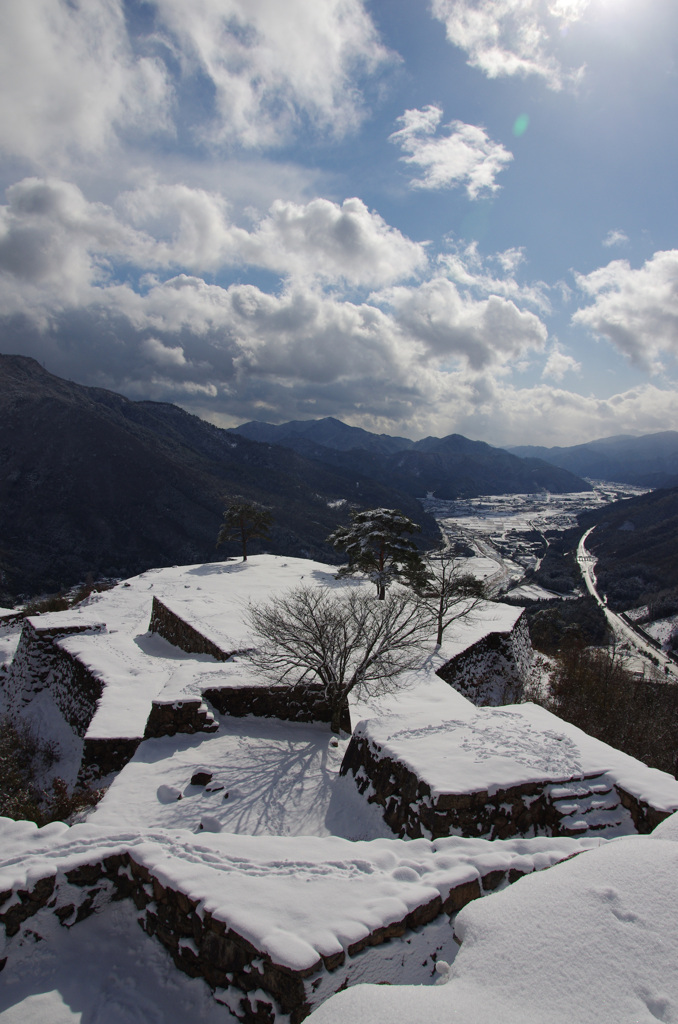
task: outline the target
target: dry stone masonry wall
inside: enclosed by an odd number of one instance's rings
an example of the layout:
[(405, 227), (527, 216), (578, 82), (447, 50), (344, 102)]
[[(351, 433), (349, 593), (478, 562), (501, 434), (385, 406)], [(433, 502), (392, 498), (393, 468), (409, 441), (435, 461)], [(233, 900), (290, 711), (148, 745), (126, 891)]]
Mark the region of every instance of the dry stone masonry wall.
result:
[(367, 969), (363, 960), (384, 944), (440, 921), (441, 926), (468, 903), (534, 869), (529, 865), (490, 871), (459, 884), (408, 913), (402, 919), (377, 928), (343, 951), (323, 957), (309, 967), (295, 969), (279, 964), (223, 920), (206, 910), (201, 902), (162, 880), (136, 857), (133, 849), (114, 849), (108, 854), (61, 871), (57, 867), (26, 887), (0, 892), (0, 921), (5, 933), (4, 951), (0, 957), (0, 972), (12, 953), (13, 943), (21, 940), (23, 926), (29, 921), (33, 934), (39, 935), (41, 914), (54, 914), (64, 928), (70, 928), (94, 913), (105, 912), (106, 905), (114, 901), (132, 900), (142, 929), (166, 948), (178, 969), (192, 977), (203, 978), (213, 992), (244, 1024), (299, 1024), (325, 997), (359, 980), (364, 973), (386, 982), (397, 982), (397, 974), (390, 976), (389, 957)]
[(234, 650), (226, 652), (212, 640), (205, 636), (203, 632), (191, 625), (173, 611), (154, 595), (153, 600), (149, 631), (158, 634), (175, 646), (188, 653), (207, 654), (220, 661), (226, 661), (239, 651)]
[(441, 667), (436, 673), (477, 706), (499, 706), (519, 702), (522, 696), (523, 688), (531, 674), (533, 654), (525, 615), (522, 613), (511, 631), (490, 633)]

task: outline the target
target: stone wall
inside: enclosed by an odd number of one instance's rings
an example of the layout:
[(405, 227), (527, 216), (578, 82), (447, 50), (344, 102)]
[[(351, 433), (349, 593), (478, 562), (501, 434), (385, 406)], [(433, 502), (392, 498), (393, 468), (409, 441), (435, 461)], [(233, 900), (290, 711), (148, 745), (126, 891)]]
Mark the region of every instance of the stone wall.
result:
[(43, 626), (30, 619), (25, 619), (19, 643), (5, 683), (10, 714), (17, 714), (46, 688), (66, 721), (77, 737), (84, 737), (103, 691), (104, 682), (74, 655), (60, 645), (59, 640), (69, 635), (105, 630), (104, 624)]
[(88, 693), (92, 687), (96, 688), (92, 677), (86, 681), (74, 664), (75, 660), (57, 645), (60, 637), (85, 632), (95, 632), (105, 629), (104, 624), (88, 625), (63, 623), (56, 626), (43, 626), (34, 619), (25, 619), (17, 648), (5, 682), (10, 712), (17, 712), (32, 701), (37, 694), (48, 686), (51, 693), (56, 687), (60, 692), (60, 699), (54, 694), (58, 704), (61, 698), (65, 707), (69, 705), (64, 692), (65, 682), (72, 671), (77, 674), (76, 689), (79, 682), (84, 684), (85, 690), (82, 709), (71, 708), (69, 712), (74, 720), (83, 721), (87, 713), (86, 708), (92, 703)]
[(85, 786), (90, 786), (105, 776), (120, 771), (132, 759), (142, 739), (138, 738), (85, 738), (83, 746), (83, 753), (77, 780), (78, 785)]
[(511, 632), (495, 632), (489, 634), (441, 667), (437, 674), (477, 706), (500, 706), (519, 702), (522, 696), (523, 688), (531, 673), (533, 653), (525, 616), (522, 612)]
[(218, 726), (204, 701), (199, 698), (192, 699), (187, 698), (169, 702), (153, 701), (150, 713), (145, 728), (144, 738), (156, 738), (167, 735), (172, 736), (178, 733), (192, 734), (198, 732), (212, 732), (217, 730)]
[(671, 815), (672, 811), (659, 810), (617, 785), (616, 788), (622, 804), (630, 813), (633, 819), (638, 834), (649, 834), (664, 820)]
[(226, 661), (236, 653), (241, 653), (236, 650), (225, 651), (196, 628), (181, 618), (154, 595), (153, 600), (149, 631), (156, 633), (175, 646), (188, 653), (198, 653), (207, 654), (220, 661)]
[(530, 783), (498, 790), (491, 794), (485, 791), (463, 794), (445, 793), (434, 797), (429, 785), (402, 763), (380, 754), (379, 749), (374, 750), (367, 738), (353, 735), (346, 751), (340, 771), (341, 775), (353, 774), (359, 792), (382, 807), (384, 819), (395, 834), (402, 837), (435, 839), (451, 835), (459, 835), (473, 838), (502, 839), (548, 831), (554, 835), (558, 819), (544, 793), (544, 783)]
[(29, 920), (32, 932), (39, 935), (41, 914), (54, 914), (64, 928), (72, 927), (95, 912), (102, 913), (111, 901), (128, 900), (134, 902), (141, 927), (168, 950), (177, 968), (192, 977), (203, 978), (218, 999), (246, 1024), (298, 1024), (325, 998), (368, 974), (373, 980), (398, 982), (389, 957), (370, 968), (364, 960), (381, 945), (457, 913), (467, 903), (524, 874), (518, 869), (496, 870), (455, 886), (387, 926), (380, 927), (338, 953), (322, 957), (311, 967), (297, 970), (275, 963), (269, 954), (257, 948), (224, 921), (213, 916), (198, 901), (164, 883), (134, 857), (134, 848), (102, 855), (65, 871), (48, 872), (28, 889), (0, 892), (0, 921), (7, 939), (4, 959), (0, 959), (1, 971), (16, 942), (21, 942), (23, 925)]
[[(324, 688), (321, 684), (278, 684), (255, 686), (237, 686), (204, 689), (203, 695), (220, 713), (238, 717), (249, 715), (260, 717), (274, 717), (282, 720), (306, 722), (331, 722), (331, 709)], [(347, 732), (351, 731), (350, 713), (347, 703), (342, 712), (341, 729)]]

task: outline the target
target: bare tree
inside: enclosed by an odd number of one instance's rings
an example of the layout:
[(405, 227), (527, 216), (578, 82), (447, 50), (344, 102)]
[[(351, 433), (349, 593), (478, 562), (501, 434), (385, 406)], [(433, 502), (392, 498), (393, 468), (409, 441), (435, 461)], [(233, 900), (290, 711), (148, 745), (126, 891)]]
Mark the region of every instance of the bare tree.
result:
[(243, 561), (247, 561), (247, 541), (253, 538), (269, 539), (269, 530), (273, 522), (271, 510), (262, 504), (237, 496), (226, 498), (227, 504), (223, 514), (223, 520), (217, 540), (217, 547), (223, 543), (235, 539), (240, 540), (242, 551)]
[(432, 624), (430, 611), (405, 590), (390, 592), (380, 601), (354, 588), (338, 595), (325, 588), (300, 586), (264, 605), (252, 607), (249, 612), (249, 622), (255, 634), (255, 649), (250, 656), (256, 665), (280, 681), (301, 682), (309, 679), (323, 684), (331, 710), (331, 730), (339, 733), (341, 717), (349, 693), (355, 690), (366, 696), (397, 689), (397, 676), (421, 662), (423, 644), (431, 638)]
[(438, 646), (442, 643), (444, 632), (452, 622), (461, 619), (470, 619), (474, 611), (485, 595), (483, 582), (471, 575), (462, 571), (459, 560), (451, 548), (445, 548), (428, 554), (425, 561), (427, 574), (425, 583), (417, 587), (418, 595), (430, 609), (436, 624), (436, 642)]

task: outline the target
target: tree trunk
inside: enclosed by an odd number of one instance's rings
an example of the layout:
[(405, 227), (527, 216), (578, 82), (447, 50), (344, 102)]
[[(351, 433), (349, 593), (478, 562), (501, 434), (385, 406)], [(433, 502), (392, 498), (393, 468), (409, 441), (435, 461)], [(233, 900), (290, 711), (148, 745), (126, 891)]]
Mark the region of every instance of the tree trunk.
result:
[(247, 536), (245, 526), (241, 521), (241, 534), (243, 557), (243, 562), (247, 562)]
[(340, 734), (341, 729), (342, 705), (341, 703), (333, 705), (331, 711), (331, 730), (333, 733)]

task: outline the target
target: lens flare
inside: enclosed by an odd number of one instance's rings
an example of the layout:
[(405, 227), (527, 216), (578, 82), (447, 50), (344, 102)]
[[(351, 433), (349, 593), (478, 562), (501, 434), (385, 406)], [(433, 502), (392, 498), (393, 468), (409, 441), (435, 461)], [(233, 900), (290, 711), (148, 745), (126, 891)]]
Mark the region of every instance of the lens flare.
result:
[(513, 135), (517, 138), (521, 137), (525, 133), (529, 126), (530, 117), (526, 114), (521, 114), (516, 119), (513, 125)]

